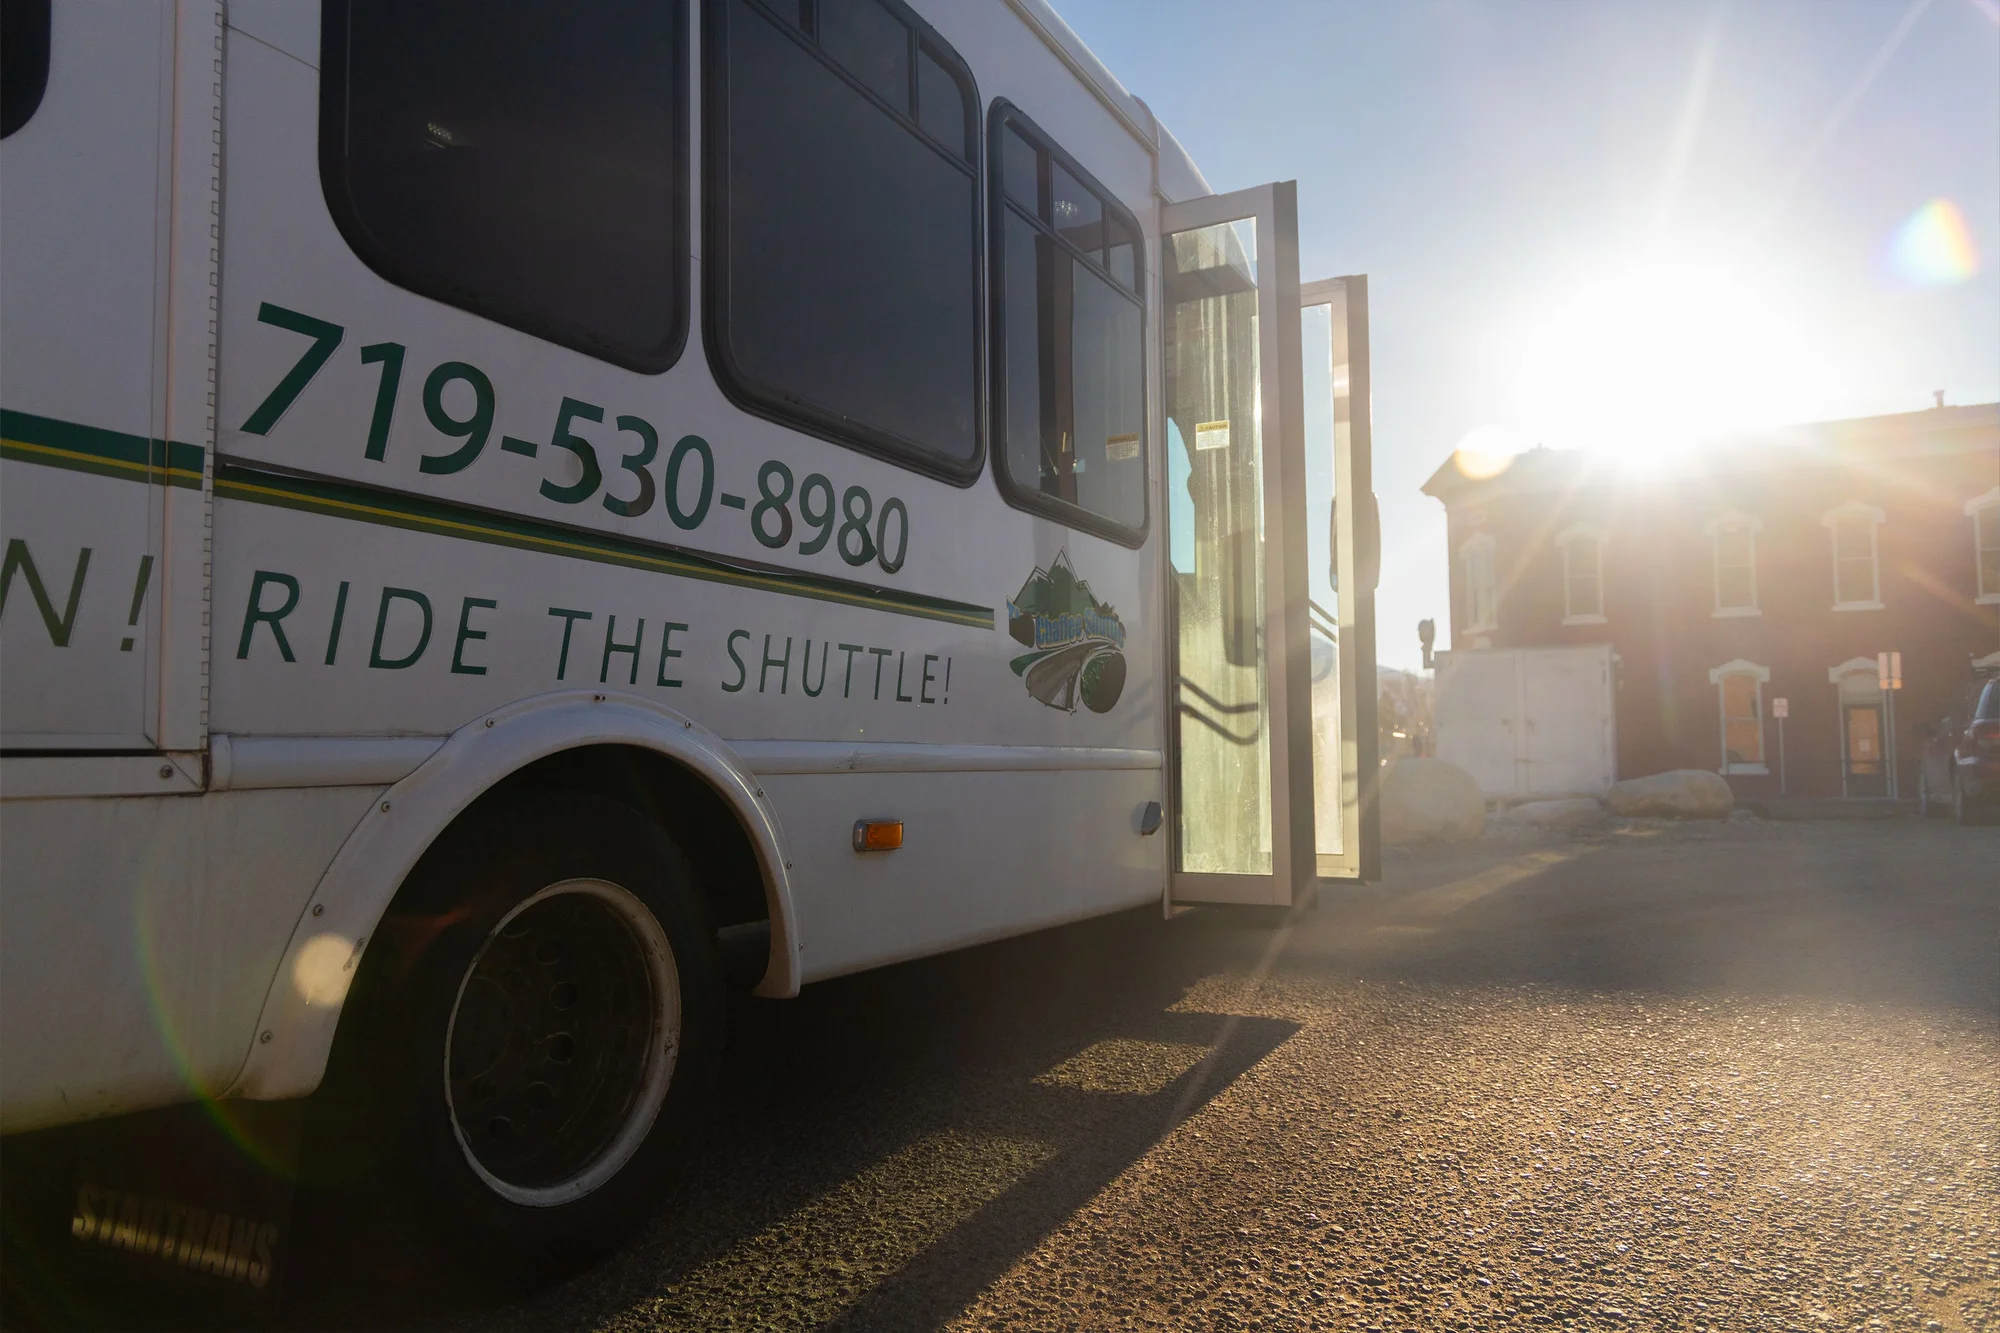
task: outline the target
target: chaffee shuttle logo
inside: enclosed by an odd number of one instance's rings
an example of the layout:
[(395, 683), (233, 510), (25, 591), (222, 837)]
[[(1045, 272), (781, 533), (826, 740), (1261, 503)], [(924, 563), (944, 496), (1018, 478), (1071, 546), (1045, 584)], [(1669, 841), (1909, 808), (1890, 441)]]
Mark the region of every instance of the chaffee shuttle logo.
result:
[(1065, 548), (1046, 569), (1037, 568), (1007, 605), (1008, 629), (1014, 640), (1034, 650), (1013, 659), (1009, 666), (1024, 680), (1028, 693), (1047, 706), (1074, 713), (1080, 703), (1094, 713), (1108, 712), (1120, 698), (1128, 669), (1123, 651), (1125, 629), (1114, 607), (1097, 599), (1088, 583), (1076, 577)]

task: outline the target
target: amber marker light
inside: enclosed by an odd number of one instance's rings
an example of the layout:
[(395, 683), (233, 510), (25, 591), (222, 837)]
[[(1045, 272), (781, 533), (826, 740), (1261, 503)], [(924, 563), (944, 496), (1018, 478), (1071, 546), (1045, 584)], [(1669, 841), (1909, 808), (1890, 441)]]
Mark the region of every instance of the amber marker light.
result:
[(903, 846), (903, 823), (898, 820), (858, 820), (853, 827), (853, 848), (859, 853), (896, 850)]

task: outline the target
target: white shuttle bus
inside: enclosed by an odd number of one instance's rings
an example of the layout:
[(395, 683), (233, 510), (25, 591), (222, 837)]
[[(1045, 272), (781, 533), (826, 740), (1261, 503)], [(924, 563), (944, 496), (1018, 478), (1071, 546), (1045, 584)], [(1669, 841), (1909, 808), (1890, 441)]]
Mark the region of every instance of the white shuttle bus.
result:
[[(0, 411), (5, 562), (0, 605), (0, 1128), (13, 1133), (183, 1104), (297, 1100), (350, 1073), (390, 1139), (391, 1162), (494, 1255), (523, 1258), (603, 1243), (640, 1214), (684, 1138), (719, 1056), (725, 950), (765, 941), (756, 993), (787, 998), (815, 980), (1146, 904), (1299, 905), (1325, 881), (1373, 876), (1373, 535), (1364, 282), (1301, 282), (1292, 183), (1217, 194), (1155, 119), (1039, 0), (7, 0), (0, 180)], [(205, 1251), (84, 1198), (76, 1231), (200, 1266)]]

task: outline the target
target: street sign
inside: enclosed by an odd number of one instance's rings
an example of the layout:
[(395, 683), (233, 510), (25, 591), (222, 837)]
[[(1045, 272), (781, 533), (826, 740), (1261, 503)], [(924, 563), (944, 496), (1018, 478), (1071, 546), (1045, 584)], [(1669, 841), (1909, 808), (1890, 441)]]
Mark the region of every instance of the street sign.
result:
[(1783, 720), (1789, 715), (1788, 699), (1784, 697), (1777, 697), (1772, 700), (1772, 716), (1776, 719)]
[(1900, 651), (1878, 653), (1878, 682), (1881, 689), (1885, 691), (1898, 690), (1902, 689), (1902, 666)]

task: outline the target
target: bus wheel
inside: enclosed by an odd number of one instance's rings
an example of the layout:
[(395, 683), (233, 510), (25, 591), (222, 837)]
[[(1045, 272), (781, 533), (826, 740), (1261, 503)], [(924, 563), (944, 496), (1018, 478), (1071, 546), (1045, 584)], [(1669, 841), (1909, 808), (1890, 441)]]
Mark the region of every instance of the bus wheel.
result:
[(390, 922), (386, 974), (397, 977), (372, 1028), (386, 1047), (379, 1104), (396, 1179), (419, 1187), (445, 1236), (458, 1239), (482, 1263), (538, 1272), (573, 1265), (611, 1246), (647, 1215), (667, 1169), (681, 1157), (711, 1084), (722, 1041), (723, 990), (713, 931), (686, 860), (663, 831), (624, 805), (587, 795), (547, 793), (504, 804), (451, 830), (425, 857)]

